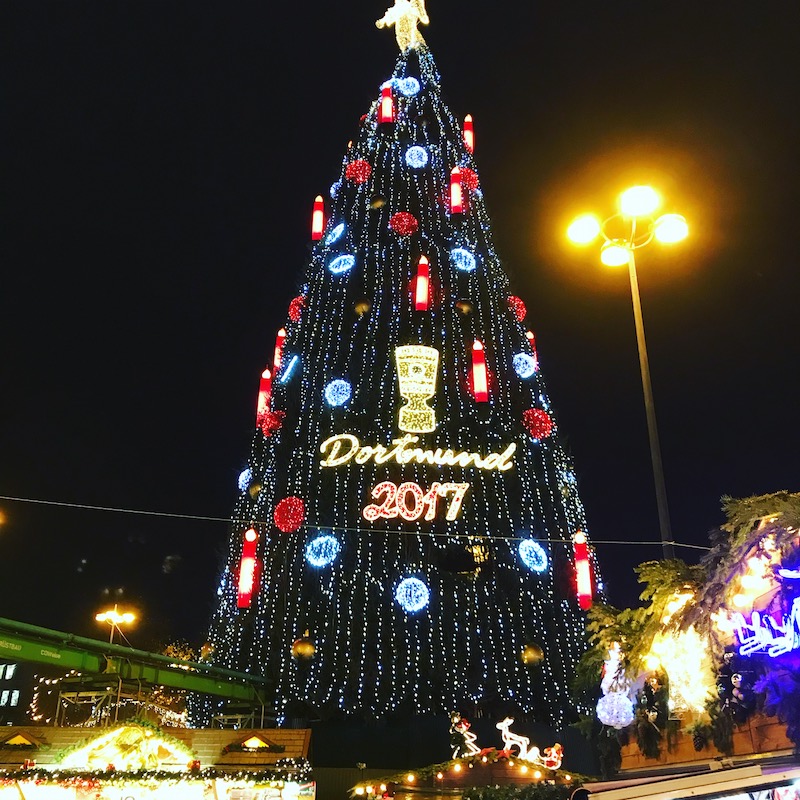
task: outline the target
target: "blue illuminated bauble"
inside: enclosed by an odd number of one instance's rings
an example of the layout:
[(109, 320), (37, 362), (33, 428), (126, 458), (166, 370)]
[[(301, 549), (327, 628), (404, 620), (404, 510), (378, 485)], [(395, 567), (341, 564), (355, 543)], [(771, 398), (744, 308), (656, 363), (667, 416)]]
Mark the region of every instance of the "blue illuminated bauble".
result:
[(342, 184), (341, 185), (341, 181), (335, 181), (331, 186), (329, 191), (331, 199), (337, 196)]
[(610, 692), (598, 700), (596, 708), (597, 717), (602, 724), (621, 729), (626, 727), (634, 722), (635, 714), (633, 704), (625, 692)]
[(343, 379), (336, 379), (327, 384), (324, 391), (325, 398), (328, 404), (332, 406), (339, 406), (343, 405), (350, 399), (352, 392), (352, 388), (350, 383)]
[(421, 168), (426, 166), (428, 162), (428, 154), (425, 148), (416, 145), (411, 147), (406, 151), (405, 158), (407, 165), (413, 168)]
[(349, 271), (355, 265), (355, 257), (350, 254), (342, 254), (334, 258), (328, 263), (327, 268), (333, 275), (340, 275)]
[(239, 490), (243, 492), (247, 490), (252, 478), (252, 471), (250, 468), (246, 468), (239, 474), (237, 483)]
[(333, 536), (329, 534), (324, 534), (317, 537), (307, 543), (305, 549), (305, 556), (306, 560), (311, 566), (318, 567), (323, 567), (333, 563), (336, 559), (341, 549), (339, 541)]
[(471, 272), (476, 268), (476, 259), (470, 252), (463, 248), (455, 248), (450, 251), (450, 259), (453, 266), (460, 271)]
[(527, 378), (531, 376), (536, 372), (537, 366), (536, 360), (532, 355), (525, 353), (519, 353), (514, 355), (513, 360), (513, 366), (517, 374), (521, 378)]
[(428, 604), (430, 597), (430, 593), (428, 588), (423, 581), (416, 578), (405, 578), (398, 585), (395, 592), (395, 597), (396, 601), (404, 611), (411, 613), (419, 611), (425, 608)]
[(325, 237), (324, 241), (327, 246), (339, 240), (343, 234), (345, 230), (345, 223), (338, 223), (335, 227), (331, 229)]
[(526, 567), (532, 571), (538, 573), (544, 572), (547, 568), (548, 564), (548, 558), (545, 550), (538, 542), (532, 539), (526, 539), (521, 541), (518, 547), (519, 555)]
[(397, 81), (397, 87), (400, 93), (407, 97), (415, 96), (420, 90), (420, 83), (414, 77), (407, 77)]

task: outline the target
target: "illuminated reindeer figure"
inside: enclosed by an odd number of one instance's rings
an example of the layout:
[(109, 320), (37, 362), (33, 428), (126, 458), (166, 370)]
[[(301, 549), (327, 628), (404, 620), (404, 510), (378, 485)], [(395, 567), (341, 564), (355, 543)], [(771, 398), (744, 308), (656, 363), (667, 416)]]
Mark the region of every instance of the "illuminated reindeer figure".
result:
[(424, 0), (394, 0), (394, 5), (388, 9), (382, 18), (376, 21), (376, 27), (381, 28), (394, 25), (397, 42), (401, 52), (405, 53), (409, 48), (415, 48), (421, 45), (425, 45), (425, 41), (417, 28), (417, 23), (428, 24), (429, 18), (425, 9)]
[(518, 758), (524, 760), (535, 759), (539, 757), (539, 750), (537, 747), (531, 748), (530, 754), (528, 748), (530, 741), (527, 737), (521, 736), (513, 733), (509, 730), (510, 726), (514, 722), (513, 718), (506, 717), (505, 719), (496, 724), (496, 728), (501, 731), (504, 747), (504, 749), (510, 752), (513, 745), (519, 748)]

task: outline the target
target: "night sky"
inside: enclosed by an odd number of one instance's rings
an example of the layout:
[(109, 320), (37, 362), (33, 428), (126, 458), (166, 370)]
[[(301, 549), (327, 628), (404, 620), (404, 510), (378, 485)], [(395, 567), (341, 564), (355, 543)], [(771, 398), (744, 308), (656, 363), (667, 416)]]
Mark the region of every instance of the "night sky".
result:
[[(323, 3), (28, 0), (3, 4), (0, 255), (0, 496), (223, 519), (230, 515), (252, 436), (258, 379), (303, 277), (312, 200), (338, 177), (342, 155), (397, 57), (394, 34), (374, 28), (386, 2)], [(612, 602), (626, 606), (636, 600), (633, 566), (661, 553), (627, 273), (601, 266), (597, 249), (576, 250), (562, 233), (572, 216), (589, 209), (610, 216), (620, 189), (650, 181), (664, 192), (666, 210), (685, 214), (692, 236), (669, 250), (652, 244), (637, 261), (673, 531), (678, 542), (706, 546), (708, 531), (723, 522), (719, 498), (800, 489), (798, 424), (798, 277), (800, 6), (785, 1), (538, 2), (427, 0), (431, 23), (423, 32), (441, 72), (444, 98), (458, 119), (471, 112), (475, 120), (477, 163), (498, 250), (515, 292), (525, 301), (555, 413), (575, 463), (582, 499)], [(227, 523), (3, 501), (0, 505), (0, 616), (91, 636), (106, 635), (92, 618), (105, 602), (133, 605), (143, 617), (128, 639), (143, 649), (177, 637), (201, 643), (228, 534)], [(702, 551), (679, 548), (678, 554), (694, 562)], [(654, 544), (603, 544), (604, 539)]]

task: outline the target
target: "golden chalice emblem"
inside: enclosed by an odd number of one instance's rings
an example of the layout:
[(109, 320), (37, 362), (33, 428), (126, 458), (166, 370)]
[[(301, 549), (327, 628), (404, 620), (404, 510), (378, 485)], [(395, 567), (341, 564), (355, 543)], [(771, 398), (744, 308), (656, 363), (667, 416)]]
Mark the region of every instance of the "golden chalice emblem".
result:
[(395, 357), (400, 388), (400, 393), (407, 402), (399, 411), (398, 427), (403, 431), (411, 433), (425, 433), (434, 431), (436, 426), (435, 411), (427, 405), (426, 401), (435, 395), (439, 356), (438, 350), (421, 345), (406, 345), (395, 348)]

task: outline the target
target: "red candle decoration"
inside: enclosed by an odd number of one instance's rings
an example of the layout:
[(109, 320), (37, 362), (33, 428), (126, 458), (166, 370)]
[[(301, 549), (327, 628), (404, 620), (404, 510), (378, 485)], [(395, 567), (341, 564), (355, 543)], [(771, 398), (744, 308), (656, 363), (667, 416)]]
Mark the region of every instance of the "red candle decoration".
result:
[(273, 368), (275, 373), (279, 372), (282, 357), (282, 353), (287, 331), (282, 327), (277, 333), (274, 353)]
[(472, 377), (473, 393), (474, 397), (477, 402), (488, 402), (489, 398), (487, 373), (484, 350), (481, 340), (475, 340), (473, 345), (472, 356)]
[(271, 398), (271, 389), (272, 377), (270, 369), (266, 367), (261, 375), (257, 404), (256, 426), (260, 428), (264, 415), (268, 412)]
[(450, 210), (452, 214), (461, 214), (463, 211), (463, 198), (461, 182), (461, 173), (459, 167), (455, 167), (451, 172), (450, 183)]
[(258, 540), (258, 535), (254, 528), (250, 528), (244, 534), (242, 552), (239, 568), (237, 603), (238, 608), (250, 608), (255, 583), (257, 562), (256, 557), (256, 548)]
[(372, 171), (372, 167), (366, 160), (360, 159), (356, 159), (345, 166), (345, 178), (358, 184), (365, 183), (369, 178)]
[(300, 320), (302, 312), (305, 306), (306, 300), (305, 295), (299, 295), (290, 302), (288, 310), (288, 316), (292, 322), (297, 322)]
[(411, 213), (402, 211), (394, 213), (389, 221), (389, 227), (399, 235), (408, 236), (413, 235), (418, 229), (419, 225), (417, 220)]
[(378, 123), (391, 123), (395, 122), (395, 106), (392, 94), (391, 86), (386, 85), (382, 90), (378, 113)]
[(580, 608), (586, 610), (590, 608), (592, 604), (592, 594), (591, 575), (586, 537), (582, 531), (578, 531), (573, 537), (574, 554), (575, 560), (577, 597)]
[(512, 311), (517, 321), (521, 321), (525, 318), (527, 311), (525, 304), (518, 296), (510, 295), (507, 300), (509, 307)]
[(318, 196), (315, 198), (312, 215), (312, 228), (311, 235), (312, 241), (316, 241), (322, 238), (324, 227), (324, 206), (322, 196)]
[(470, 153), (474, 153), (474, 135), (473, 120), (472, 116), (468, 114), (465, 117), (464, 121), (463, 136), (465, 147)]
[(267, 409), (259, 420), (259, 425), (264, 436), (268, 437), (278, 432), (281, 428), (284, 420), (286, 416), (286, 412), (280, 410), (274, 411)]
[(548, 437), (552, 433), (553, 425), (552, 419), (548, 413), (542, 409), (532, 408), (523, 412), (523, 423), (529, 434), (535, 439), (540, 440)]
[(430, 292), (429, 263), (426, 256), (421, 255), (419, 259), (415, 283), (415, 288), (414, 299), (416, 311), (425, 311), (429, 310), (430, 304)]
[(276, 526), (284, 533), (291, 533), (297, 531), (303, 523), (305, 516), (305, 507), (302, 499), (294, 496), (288, 496), (280, 501), (274, 509), (273, 517)]

